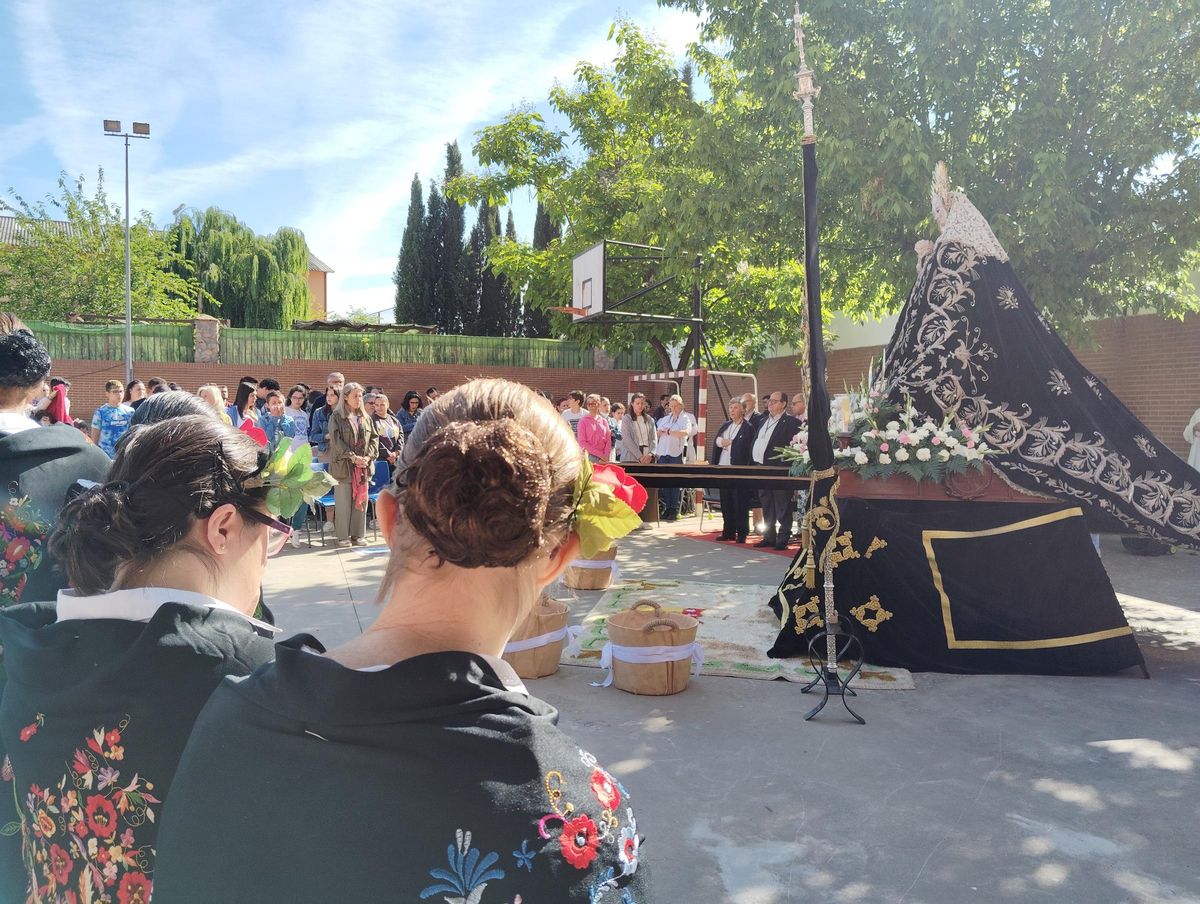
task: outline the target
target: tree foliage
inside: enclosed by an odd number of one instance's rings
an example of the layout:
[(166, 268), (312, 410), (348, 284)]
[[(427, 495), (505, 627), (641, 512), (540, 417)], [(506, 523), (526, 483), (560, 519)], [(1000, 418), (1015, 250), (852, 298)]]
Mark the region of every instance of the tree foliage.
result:
[(183, 212), (168, 231), (174, 248), (196, 275), (212, 303), (198, 305), (203, 312), (228, 319), (233, 327), (287, 329), (294, 320), (308, 318), (310, 297), (307, 279), (309, 254), (305, 238), (299, 230), (283, 226), (271, 236), (260, 236), (230, 213), (211, 207), (199, 213)]
[[(122, 211), (106, 197), (103, 170), (99, 170), (94, 192), (87, 196), (83, 176), (70, 183), (64, 172), (57, 180), (58, 191), (39, 202), (29, 202), (14, 193), (12, 210), (19, 220), (20, 239), (16, 245), (0, 246), (0, 297), (7, 308), (29, 319), (64, 320), (75, 314), (120, 316), (124, 314), (124, 221)], [(147, 211), (130, 223), (131, 300), (135, 318), (189, 318), (199, 304), (210, 300), (190, 263), (173, 248), (168, 236), (155, 228)]]
[(422, 261), (425, 244), (423, 234), (424, 230), (425, 212), (422, 183), (418, 174), (414, 174), (410, 190), (410, 200), (405, 227), (393, 280), (396, 287), (395, 302), (395, 321), (401, 323), (429, 324), (424, 307), (424, 279), (426, 270)]
[[(1151, 308), (1170, 315), (1197, 308), (1199, 302), (1185, 272), (1200, 261), (1200, 29), (1200, 0), (1154, 0), (1136, 5), (1107, 0), (970, 4), (955, 0), (850, 4), (835, 0), (807, 1), (808, 61), (817, 73), (823, 276), (825, 306), (874, 317), (898, 308), (913, 280), (913, 242), (935, 233), (928, 202), (931, 171), (939, 159), (989, 219), (1035, 298), (1070, 333), (1088, 318)], [(541, 308), (570, 303), (570, 258), (602, 238), (664, 246), (668, 256), (662, 267), (628, 268), (611, 296), (671, 272), (682, 278), (641, 310), (686, 314), (693, 256), (702, 256), (707, 336), (727, 364), (760, 358), (778, 342), (799, 342), (803, 307), (803, 209), (800, 107), (793, 97), (798, 56), (792, 44), (791, 0), (736, 0), (718, 5), (696, 0), (660, 0), (704, 17), (703, 43), (693, 46), (682, 74), (669, 54), (628, 21), (613, 25), (618, 56), (608, 69), (581, 62), (570, 85), (555, 85), (549, 105), (567, 120), (567, 129), (551, 129), (537, 112), (525, 107), (478, 133), (475, 153), (485, 170), (451, 182), (450, 195), (498, 204), (515, 189), (532, 187), (551, 216), (566, 226), (561, 240), (544, 248), (499, 243), (488, 250), (489, 260)], [(617, 348), (639, 339), (677, 340), (684, 327), (571, 327), (556, 314), (555, 327)]]

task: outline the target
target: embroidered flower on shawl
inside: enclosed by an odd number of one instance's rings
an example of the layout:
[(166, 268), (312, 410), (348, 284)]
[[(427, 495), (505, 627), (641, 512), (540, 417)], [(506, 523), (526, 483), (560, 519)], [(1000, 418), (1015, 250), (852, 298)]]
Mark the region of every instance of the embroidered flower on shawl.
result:
[(612, 777), (604, 769), (596, 768), (593, 772), (590, 783), (592, 792), (603, 808), (613, 810), (619, 806), (621, 799), (621, 795)]
[(999, 288), (997, 299), (999, 306), (1006, 310), (1016, 310), (1019, 306), (1019, 302), (1014, 289), (1007, 286)]
[(622, 875), (630, 875), (637, 871), (640, 841), (637, 831), (636, 822), (632, 809), (626, 809), (628, 825), (622, 828), (618, 839), (619, 847), (618, 853), (622, 867)]
[(1142, 452), (1149, 458), (1156, 458), (1158, 454), (1151, 441), (1146, 437), (1140, 434), (1134, 436), (1134, 441)]
[(148, 904), (153, 884), (145, 872), (152, 868), (152, 846), (138, 843), (134, 829), (157, 819), (152, 805), (161, 803), (153, 793), (153, 784), (138, 775), (121, 787), (120, 773), (112, 764), (125, 756), (121, 735), (128, 723), (128, 717), (113, 729), (101, 727), (92, 732), (67, 762), (67, 773), (57, 783), (58, 795), (32, 784), (26, 802), (27, 816), (20, 824), (32, 885), (26, 892), (35, 900), (72, 902), (85, 900), (115, 904)]
[(1064, 396), (1071, 395), (1071, 388), (1064, 374), (1056, 368), (1050, 370), (1049, 374), (1050, 378), (1047, 382), (1047, 386), (1058, 396)]
[(532, 864), (537, 852), (528, 850), (528, 839), (523, 839), (521, 845), (521, 849), (512, 852), (514, 857), (517, 861), (517, 869), (523, 868), (531, 872), (533, 868)]
[(574, 819), (564, 820), (560, 842), (564, 858), (577, 869), (586, 869), (596, 857), (599, 840), (596, 825), (590, 817), (582, 815)]

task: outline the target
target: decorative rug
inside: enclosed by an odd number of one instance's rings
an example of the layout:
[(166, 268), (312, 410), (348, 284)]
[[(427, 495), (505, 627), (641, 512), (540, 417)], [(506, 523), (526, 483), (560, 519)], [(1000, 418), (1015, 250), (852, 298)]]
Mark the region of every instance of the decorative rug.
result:
[[(759, 679), (783, 678), (790, 681), (806, 683), (812, 679), (813, 673), (806, 657), (783, 660), (770, 659), (765, 655), (779, 631), (778, 621), (764, 603), (778, 588), (766, 585), (736, 585), (666, 580), (624, 582), (608, 590), (583, 621), (579, 656), (563, 655), (562, 664), (598, 667), (602, 649), (607, 641), (607, 621), (610, 616), (643, 599), (654, 600), (667, 612), (691, 615), (701, 622), (696, 640), (704, 647), (705, 661), (700, 674)], [(913, 677), (908, 670), (866, 664), (850, 685), (856, 689), (914, 689)]]
[(756, 546), (761, 537), (752, 534), (746, 543), (719, 540), (720, 532), (675, 531), (674, 536), (689, 539), (710, 542), (754, 553), (766, 553), (793, 558), (799, 549), (795, 542), (785, 550), (777, 550), (773, 546), (763, 547)]

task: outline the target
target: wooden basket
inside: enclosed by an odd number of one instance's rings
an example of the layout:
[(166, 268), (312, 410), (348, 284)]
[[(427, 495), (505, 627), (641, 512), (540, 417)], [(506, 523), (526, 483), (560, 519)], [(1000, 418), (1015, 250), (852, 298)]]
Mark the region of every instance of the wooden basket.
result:
[[(502, 658), (509, 663), (521, 678), (539, 678), (554, 674), (558, 669), (566, 638), (534, 648), (512, 653), (505, 652)], [(528, 639), (558, 631), (566, 627), (569, 616), (569, 606), (564, 602), (543, 597), (510, 638), (510, 642)]]
[[(643, 600), (609, 618), (607, 625), (609, 640), (616, 645), (632, 647), (641, 646), (680, 646), (692, 644), (696, 639), (699, 622), (695, 618), (680, 614), (664, 614), (657, 602)], [(691, 658), (659, 663), (633, 663), (622, 661), (614, 654), (612, 658), (612, 676), (614, 686), (630, 693), (642, 695), (668, 695), (682, 692), (687, 687), (692, 667)]]
[[(564, 570), (563, 581), (568, 588), (583, 590), (600, 590), (607, 589), (611, 584), (613, 572), (612, 567), (595, 567), (577, 566), (573, 563)], [(576, 561), (614, 563), (617, 552), (616, 543), (608, 549), (589, 557), (581, 557)]]

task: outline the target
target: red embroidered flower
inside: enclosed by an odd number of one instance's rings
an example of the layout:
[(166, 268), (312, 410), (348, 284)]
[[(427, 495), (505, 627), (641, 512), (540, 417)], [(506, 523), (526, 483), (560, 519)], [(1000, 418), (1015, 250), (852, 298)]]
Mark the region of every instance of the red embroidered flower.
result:
[(29, 539), (23, 536), (19, 536), (7, 545), (6, 554), (6, 559), (10, 565), (15, 565), (17, 561), (25, 555), (31, 546)]
[(93, 795), (88, 798), (86, 805), (86, 811), (88, 824), (92, 831), (98, 838), (109, 839), (115, 834), (117, 826), (117, 815), (115, 809), (108, 799), (100, 795)]
[(19, 733), (19, 738), (21, 742), (27, 742), (38, 732), (38, 722), (35, 721), (21, 729)]
[(121, 738), (119, 731), (114, 729), (107, 732), (105, 736), (105, 741), (110, 747), (116, 745), (120, 742)]
[(595, 824), (588, 816), (582, 815), (573, 820), (564, 820), (560, 842), (564, 858), (577, 869), (586, 869), (596, 857), (599, 838)]
[(124, 875), (118, 888), (117, 896), (120, 904), (148, 904), (152, 890), (152, 882), (141, 872), (129, 872)]
[(72, 766), (74, 771), (78, 774), (82, 775), (91, 771), (91, 766), (89, 761), (83, 751), (77, 748), (74, 752)]
[(64, 885), (68, 883), (72, 868), (72, 862), (67, 851), (57, 844), (52, 844), (49, 854), (49, 861), (50, 869), (58, 885)]
[(107, 847), (102, 846), (98, 848), (96, 855), (96, 859), (102, 866), (107, 864), (109, 861), (111, 856)]
[(638, 481), (631, 477), (620, 466), (604, 463), (593, 464), (592, 481), (610, 486), (615, 497), (629, 506), (635, 513), (641, 511), (645, 506), (648, 498), (646, 490)]
[(598, 768), (593, 771), (591, 778), (591, 789), (596, 798), (603, 808), (613, 810), (620, 804), (621, 796), (614, 780), (605, 770)]

